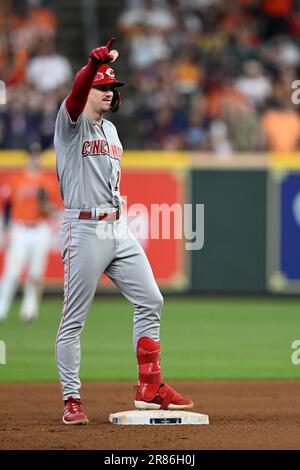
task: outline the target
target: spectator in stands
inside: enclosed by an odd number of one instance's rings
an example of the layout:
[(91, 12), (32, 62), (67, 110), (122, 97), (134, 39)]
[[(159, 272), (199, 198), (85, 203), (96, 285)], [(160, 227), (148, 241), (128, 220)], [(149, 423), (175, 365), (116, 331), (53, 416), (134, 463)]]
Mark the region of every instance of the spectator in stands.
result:
[(184, 146), (184, 138), (185, 124), (184, 126), (185, 117), (181, 114), (179, 109), (176, 110), (167, 107), (158, 110), (155, 115), (154, 118), (153, 141), (152, 148), (167, 150), (171, 150), (182, 149)]
[(209, 121), (206, 116), (204, 112), (198, 112), (192, 108), (191, 109), (188, 118), (187, 128), (185, 132), (185, 148), (189, 150), (196, 150), (200, 151), (203, 150), (207, 150), (208, 145), (209, 131)]
[(263, 106), (267, 98), (271, 95), (272, 91), (272, 85), (270, 79), (266, 76), (260, 63), (256, 61), (249, 61), (244, 64), (244, 73), (237, 79), (235, 84), (235, 88), (245, 96), (250, 104), (259, 107)]
[(226, 159), (233, 154), (233, 149), (229, 139), (228, 132), (228, 128), (224, 120), (220, 119), (212, 120), (209, 131), (209, 136), (211, 143), (212, 148), (216, 156), (221, 159)]
[(273, 102), (271, 107), (264, 112), (262, 116), (262, 128), (264, 133), (266, 149), (274, 152), (287, 153), (296, 151), (298, 148), (300, 137), (300, 119), (299, 115), (293, 107), (289, 99), (287, 102)]
[(131, 38), (136, 35), (144, 32), (144, 27), (149, 27), (157, 33), (162, 35), (170, 33), (176, 27), (176, 20), (169, 9), (158, 4), (158, 2), (154, 0), (144, 0), (143, 2), (139, 2), (139, 6), (133, 6), (124, 12), (118, 19), (118, 25), (121, 32), (126, 36)]
[(177, 105), (169, 103), (165, 103), (164, 106), (150, 109), (150, 108), (142, 110), (139, 115), (139, 123), (138, 128), (142, 138), (142, 147), (155, 149), (176, 150), (177, 145), (179, 149), (184, 147), (186, 124), (187, 124), (186, 111), (178, 102)]
[(139, 69), (135, 71), (135, 76), (133, 79), (133, 85), (136, 89), (135, 96), (135, 100), (137, 112), (139, 112), (139, 108), (142, 113), (144, 109), (155, 110), (171, 105), (172, 106), (176, 104), (177, 99), (179, 99), (176, 93), (174, 93), (174, 78), (173, 74), (172, 63), (168, 60), (156, 62), (150, 66), (143, 70)]
[(119, 30), (129, 39), (130, 62), (132, 66), (144, 68), (156, 62), (154, 61), (168, 59), (171, 55), (171, 49), (168, 43), (167, 36), (176, 28), (176, 19), (168, 8), (158, 5), (155, 0), (146, 0), (138, 6), (129, 8), (119, 17), (118, 24)]
[(274, 67), (278, 70), (284, 72), (286, 68), (297, 67), (300, 62), (300, 55), (299, 48), (295, 42), (289, 37), (284, 35), (280, 35), (268, 42), (266, 46), (264, 46), (262, 56), (266, 63)]
[(34, 89), (42, 93), (46, 93), (68, 85), (69, 82), (72, 76), (72, 69), (69, 60), (65, 57), (58, 54), (55, 49), (54, 40), (46, 36), (42, 36), (37, 47), (36, 54), (29, 62), (27, 68), (26, 77), (29, 84), (33, 86)]
[(54, 147), (53, 146), (53, 138), (55, 127), (55, 123), (58, 110), (58, 105), (57, 94), (54, 92), (48, 92), (43, 95), (41, 107), (39, 113), (39, 136), (42, 150)]
[(228, 130), (228, 137), (234, 151), (237, 152), (241, 152), (258, 151), (262, 149), (262, 135), (259, 116), (255, 108), (248, 103), (243, 101), (239, 102), (240, 103), (228, 101), (224, 103), (222, 112), (223, 118)]
[(28, 105), (28, 89), (25, 85), (9, 89), (7, 106), (0, 111), (0, 126), (1, 130), (0, 141), (0, 148), (17, 149), (27, 147), (31, 141), (35, 140), (39, 132), (39, 113), (35, 110), (30, 109)]
[(157, 61), (164, 60), (170, 58), (171, 54), (171, 49), (168, 44), (164, 37), (156, 32), (151, 26), (145, 25), (140, 33), (135, 35), (131, 38), (130, 45), (130, 62), (133, 67), (144, 68), (148, 67)]
[(241, 102), (247, 101), (244, 95), (234, 87), (234, 81), (229, 77), (217, 77), (216, 79), (209, 82), (207, 82), (206, 97), (206, 111), (209, 117), (213, 119), (222, 117), (223, 108), (225, 103), (230, 102), (237, 105)]
[(188, 51), (184, 51), (183, 53), (179, 55), (174, 65), (174, 89), (178, 94), (189, 95), (195, 94), (199, 89), (200, 84), (202, 76), (201, 69), (192, 56)]
[(168, 42), (174, 51), (189, 47), (190, 53), (197, 47), (198, 39), (203, 27), (203, 23), (199, 15), (194, 11), (181, 4), (181, 0), (169, 0), (168, 5), (169, 5), (169, 9), (176, 21), (174, 26), (171, 31), (168, 32)]

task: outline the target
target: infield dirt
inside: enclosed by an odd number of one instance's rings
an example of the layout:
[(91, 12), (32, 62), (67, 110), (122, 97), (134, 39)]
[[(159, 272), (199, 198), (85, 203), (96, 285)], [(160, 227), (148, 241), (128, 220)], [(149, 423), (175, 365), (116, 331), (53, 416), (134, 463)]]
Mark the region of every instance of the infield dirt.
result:
[(62, 424), (61, 419), (63, 408), (58, 384), (0, 384), (1, 413), (0, 428), (0, 449), (71, 449), (148, 450), (253, 449), (300, 449), (300, 381), (286, 381), (254, 381), (236, 382), (232, 381), (198, 382), (169, 382), (181, 393), (193, 399), (195, 406), (193, 411), (208, 414), (210, 419), (210, 425), (194, 426), (127, 426), (113, 425), (107, 421), (110, 413), (133, 409), (134, 390), (132, 384), (124, 382), (85, 382), (82, 387), (82, 397), (84, 404), (84, 409), (90, 420), (89, 426), (67, 426)]

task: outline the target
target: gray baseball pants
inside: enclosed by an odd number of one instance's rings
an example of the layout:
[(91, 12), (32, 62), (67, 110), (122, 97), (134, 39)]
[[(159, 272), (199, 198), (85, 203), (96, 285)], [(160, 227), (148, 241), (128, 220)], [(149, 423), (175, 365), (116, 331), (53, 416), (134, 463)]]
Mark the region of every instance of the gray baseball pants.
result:
[(71, 214), (66, 215), (61, 227), (62, 258), (64, 266), (64, 302), (56, 344), (56, 357), (64, 401), (69, 396), (80, 398), (79, 392), (81, 384), (79, 377), (81, 351), (80, 346), (80, 335), (102, 274), (106, 273), (124, 295), (134, 306), (133, 339), (135, 352), (139, 337), (147, 336), (159, 342), (160, 332), (160, 320), (163, 303), (163, 299), (156, 282), (149, 262), (142, 247), (129, 230), (123, 217), (114, 222), (91, 220), (80, 220), (69, 211)]

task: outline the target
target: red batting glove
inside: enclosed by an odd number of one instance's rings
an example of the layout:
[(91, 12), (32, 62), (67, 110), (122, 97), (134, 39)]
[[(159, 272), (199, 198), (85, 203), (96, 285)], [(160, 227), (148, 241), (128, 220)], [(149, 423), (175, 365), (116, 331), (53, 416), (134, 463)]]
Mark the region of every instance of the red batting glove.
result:
[(115, 40), (115, 38), (111, 38), (106, 45), (107, 46), (102, 46), (91, 51), (90, 55), (89, 56), (94, 63), (100, 66), (100, 65), (104, 63), (108, 63), (113, 60), (113, 56), (109, 54), (111, 48)]

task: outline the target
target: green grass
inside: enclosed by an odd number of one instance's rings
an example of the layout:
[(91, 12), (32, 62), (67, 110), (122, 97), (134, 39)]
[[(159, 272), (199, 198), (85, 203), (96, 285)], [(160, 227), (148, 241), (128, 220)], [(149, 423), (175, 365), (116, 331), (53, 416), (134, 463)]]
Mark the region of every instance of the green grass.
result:
[[(300, 365), (296, 366), (291, 363), (292, 343), (295, 339), (300, 339), (300, 299), (212, 299), (190, 298), (167, 298), (162, 319), (161, 336), (162, 357), (161, 364), (166, 379), (285, 379), (300, 378)], [(132, 347), (132, 306), (122, 298), (110, 299), (98, 299), (93, 304), (82, 337), (82, 357), (81, 378), (85, 380), (136, 380), (136, 362)], [(0, 325), (0, 339), (5, 341), (7, 350), (7, 365), (0, 365), (0, 382), (41, 381), (58, 381), (54, 355), (55, 338), (60, 316), (61, 300), (48, 299), (43, 302), (39, 321), (29, 325), (22, 324), (18, 318), (19, 302), (15, 303), (6, 323)]]

